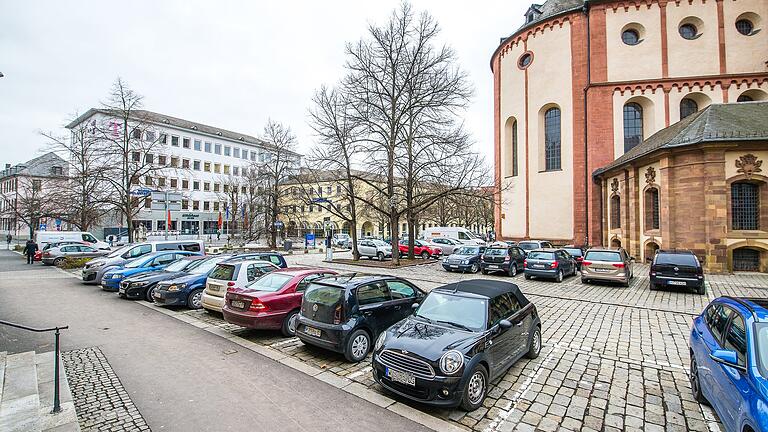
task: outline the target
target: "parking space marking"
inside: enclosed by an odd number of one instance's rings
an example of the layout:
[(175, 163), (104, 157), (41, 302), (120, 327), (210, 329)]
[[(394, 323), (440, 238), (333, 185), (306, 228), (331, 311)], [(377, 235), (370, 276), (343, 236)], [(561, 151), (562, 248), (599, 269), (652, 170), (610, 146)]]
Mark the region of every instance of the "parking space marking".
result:
[(287, 345), (294, 344), (300, 342), (299, 338), (295, 337), (294, 337), (278, 342), (274, 343), (268, 346), (273, 348), (282, 346)]
[(373, 367), (369, 366), (358, 371), (351, 373), (345, 377), (352, 379), (362, 376), (368, 373), (372, 372), (372, 368)]

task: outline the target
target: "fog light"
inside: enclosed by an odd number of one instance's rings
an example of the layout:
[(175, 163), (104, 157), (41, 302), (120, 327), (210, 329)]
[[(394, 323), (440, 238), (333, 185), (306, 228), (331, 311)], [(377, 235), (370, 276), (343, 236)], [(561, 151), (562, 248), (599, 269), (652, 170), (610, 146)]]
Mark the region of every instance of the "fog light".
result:
[(447, 388), (443, 388), (441, 391), (441, 395), (444, 397), (448, 397), (449, 396), (449, 392)]

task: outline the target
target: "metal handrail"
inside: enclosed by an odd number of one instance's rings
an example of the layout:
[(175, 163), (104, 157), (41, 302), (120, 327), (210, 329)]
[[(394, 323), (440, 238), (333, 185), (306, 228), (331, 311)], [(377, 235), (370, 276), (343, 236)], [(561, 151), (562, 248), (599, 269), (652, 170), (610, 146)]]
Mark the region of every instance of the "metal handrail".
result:
[(68, 329), (68, 326), (56, 327), (39, 329), (26, 326), (2, 320), (0, 320), (0, 324), (33, 332), (46, 332), (55, 331), (55, 354), (54, 377), (54, 390), (53, 413), (57, 413), (61, 411), (60, 402), (59, 376), (60, 350), (59, 346), (60, 330)]

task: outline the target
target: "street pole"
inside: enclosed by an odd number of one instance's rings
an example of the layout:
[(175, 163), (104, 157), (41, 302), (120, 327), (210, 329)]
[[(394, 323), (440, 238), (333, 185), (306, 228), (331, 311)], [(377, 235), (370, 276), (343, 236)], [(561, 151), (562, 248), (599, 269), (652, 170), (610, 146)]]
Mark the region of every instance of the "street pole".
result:
[(169, 199), (168, 192), (166, 189), (165, 194), (165, 200), (164, 198), (165, 206), (165, 215), (166, 221), (165, 226), (166, 224), (165, 235), (165, 240), (168, 240), (170, 220), (170, 213), (168, 199)]

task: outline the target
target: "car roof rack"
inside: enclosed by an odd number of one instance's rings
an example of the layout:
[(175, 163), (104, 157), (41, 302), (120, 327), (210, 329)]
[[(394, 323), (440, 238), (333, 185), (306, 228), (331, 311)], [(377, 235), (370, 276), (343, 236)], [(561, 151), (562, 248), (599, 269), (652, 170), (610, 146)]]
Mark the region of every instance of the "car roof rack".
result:
[(755, 310), (753, 306), (746, 302), (745, 299), (737, 297), (731, 296), (722, 296), (722, 298), (725, 298), (733, 301), (743, 306), (749, 310), (753, 317), (753, 319), (758, 320), (758, 318)]

